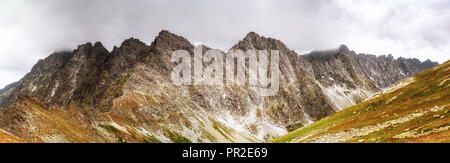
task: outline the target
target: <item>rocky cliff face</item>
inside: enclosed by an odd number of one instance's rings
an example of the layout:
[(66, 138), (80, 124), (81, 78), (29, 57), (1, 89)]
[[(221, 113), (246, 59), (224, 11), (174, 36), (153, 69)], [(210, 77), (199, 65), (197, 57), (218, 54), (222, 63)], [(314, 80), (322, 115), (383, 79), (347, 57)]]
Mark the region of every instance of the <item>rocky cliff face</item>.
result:
[(315, 51), (305, 55), (312, 65), (314, 73), (314, 77), (322, 89), (340, 110), (351, 106), (369, 97), (374, 93), (412, 75), (435, 66), (439, 63), (429, 61), (421, 62), (417, 59), (408, 59), (400, 58), (396, 60), (391, 55), (385, 56), (384, 55), (380, 56), (361, 54), (357, 54), (353, 51), (350, 51), (345, 45), (341, 45), (338, 49), (323, 51)]
[(63, 106), (67, 106), (74, 101), (97, 107), (102, 110), (106, 110), (112, 103), (112, 99), (119, 96), (118, 92), (111, 92), (109, 89), (111, 84), (119, 78), (121, 74), (127, 71), (134, 66), (140, 56), (146, 52), (147, 46), (135, 39), (129, 39), (124, 42), (120, 48), (115, 48), (111, 53), (106, 50), (101, 43), (98, 42), (93, 45), (89, 43), (80, 46), (72, 52), (61, 52), (55, 53), (43, 60), (39, 61), (25, 77), (18, 82), (16, 86), (8, 89), (0, 98), (0, 106), (5, 107), (16, 101), (18, 95), (24, 94), (41, 98), (52, 104), (57, 104)]
[[(429, 61), (423, 62), (413, 59), (394, 59), (390, 56), (357, 55), (344, 46), (336, 50), (314, 52), (302, 56), (289, 49), (279, 40), (262, 37), (252, 32), (230, 49), (253, 50), (280, 50), (280, 65), (281, 75), (280, 90), (276, 96), (263, 97), (247, 86), (226, 86), (222, 88), (211, 86), (175, 86), (170, 79), (170, 74), (175, 64), (170, 62), (171, 52), (181, 49), (188, 50), (193, 56), (194, 46), (186, 39), (166, 31), (161, 31), (150, 46), (132, 38), (125, 41), (109, 53), (100, 43), (82, 45), (72, 52), (63, 52), (55, 53), (35, 65), (30, 73), (18, 82), (2, 90), (0, 96), (0, 128), (13, 135), (29, 141), (58, 142), (112, 142), (116, 141), (143, 142), (248, 142), (263, 141), (284, 134), (288, 131), (316, 121), (367, 98), (376, 92), (406, 77), (438, 64)], [(203, 50), (210, 49), (203, 45)]]

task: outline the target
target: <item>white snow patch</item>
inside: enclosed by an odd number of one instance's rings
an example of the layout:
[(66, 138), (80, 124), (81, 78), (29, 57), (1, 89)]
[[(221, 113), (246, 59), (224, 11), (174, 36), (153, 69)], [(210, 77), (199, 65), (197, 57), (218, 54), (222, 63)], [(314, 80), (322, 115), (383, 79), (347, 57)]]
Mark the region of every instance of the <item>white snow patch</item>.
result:
[(406, 76), (402, 70), (400, 69), (398, 69), (399, 73), (403, 76)]
[(51, 97), (53, 97), (55, 94), (59, 86), (59, 82), (57, 81), (55, 85), (52, 89)]
[(306, 119), (306, 123), (304, 125), (306, 126), (311, 124), (315, 121), (312, 121), (310, 116), (307, 114), (306, 113), (303, 108), (302, 110), (301, 108), (301, 110), (306, 118), (305, 121)]
[(32, 93), (36, 91), (37, 87), (33, 84), (32, 83), (32, 87), (31, 91)]

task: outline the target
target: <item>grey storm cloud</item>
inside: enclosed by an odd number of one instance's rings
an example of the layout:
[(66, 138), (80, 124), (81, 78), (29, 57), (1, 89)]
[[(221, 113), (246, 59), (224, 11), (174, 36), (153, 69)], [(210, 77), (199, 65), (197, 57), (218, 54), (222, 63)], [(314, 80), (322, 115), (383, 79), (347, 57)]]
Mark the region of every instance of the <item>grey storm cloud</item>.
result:
[(37, 0), (5, 0), (0, 7), (0, 75), (0, 87), (17, 80), (30, 70), (37, 61), (58, 50), (71, 50), (84, 43), (100, 41), (109, 49), (130, 37), (136, 37), (149, 45), (160, 30), (165, 29), (185, 37), (192, 42), (200, 42), (211, 47), (226, 50), (243, 38), (250, 31), (281, 40), (290, 48), (300, 53), (306, 53), (312, 50), (334, 48), (341, 44), (346, 44), (356, 52), (378, 54), (392, 54), (397, 57), (415, 57), (422, 60), (429, 59), (441, 62), (449, 59), (450, 44), (448, 40), (450, 33), (450, 2), (446, 0), (371, 0), (366, 1), (352, 0), (191, 0)]

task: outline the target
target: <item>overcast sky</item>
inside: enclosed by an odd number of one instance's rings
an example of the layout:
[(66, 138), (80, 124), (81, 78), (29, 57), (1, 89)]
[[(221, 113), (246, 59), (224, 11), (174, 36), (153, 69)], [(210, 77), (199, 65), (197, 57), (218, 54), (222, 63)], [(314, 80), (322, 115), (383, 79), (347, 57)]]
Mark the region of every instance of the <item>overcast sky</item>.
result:
[(391, 54), (396, 57), (415, 57), (421, 60), (430, 59), (442, 63), (450, 58), (450, 0), (444, 0), (303, 0), (178, 0), (163, 0), (157, 1), (129, 0), (2, 0), (0, 7), (0, 87), (18, 80), (25, 75), (38, 60), (44, 58), (56, 50), (73, 50), (77, 45), (89, 42), (101, 41), (109, 49), (130, 37), (138, 38), (149, 45), (160, 30), (165, 29), (182, 36), (194, 43), (202, 43), (211, 47), (226, 50), (243, 38), (250, 30), (263, 35), (281, 40), (290, 48), (302, 54), (315, 49), (319, 50), (335, 48), (344, 43), (357, 53), (384, 54)]

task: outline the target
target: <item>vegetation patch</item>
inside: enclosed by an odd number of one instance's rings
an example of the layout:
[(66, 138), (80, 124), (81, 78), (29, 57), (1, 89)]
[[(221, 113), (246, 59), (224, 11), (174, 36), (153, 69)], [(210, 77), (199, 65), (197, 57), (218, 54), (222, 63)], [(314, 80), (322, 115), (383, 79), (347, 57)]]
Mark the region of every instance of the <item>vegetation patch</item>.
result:
[(120, 134), (118, 129), (113, 126), (109, 125), (98, 125), (103, 128), (109, 132), (115, 134)]
[(294, 123), (296, 124), (291, 124), (287, 126), (286, 125), (286, 130), (289, 132), (291, 132), (303, 127), (305, 127), (300, 123)]
[(219, 132), (222, 136), (231, 141), (234, 139), (232, 139), (227, 135), (231, 135), (232, 132), (231, 129), (230, 129), (219, 122), (216, 121), (212, 119), (211, 120), (213, 123), (213, 128)]
[(192, 141), (185, 137), (175, 132), (169, 131), (171, 130), (166, 130), (165, 134), (164, 135), (168, 138), (174, 143), (192, 143)]
[(146, 143), (162, 143), (162, 141), (161, 141), (155, 137), (151, 135), (149, 135), (145, 137), (144, 136), (143, 141)]

